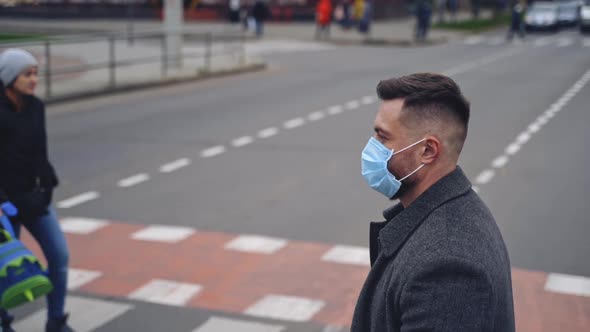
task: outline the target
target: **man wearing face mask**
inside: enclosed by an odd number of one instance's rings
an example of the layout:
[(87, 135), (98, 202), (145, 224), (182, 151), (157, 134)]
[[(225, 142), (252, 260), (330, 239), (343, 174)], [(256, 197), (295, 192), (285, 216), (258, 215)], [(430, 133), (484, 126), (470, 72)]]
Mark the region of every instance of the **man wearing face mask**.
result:
[(470, 332), (483, 331), (511, 332), (515, 330), (510, 263), (506, 247), (492, 214), (471, 187), (471, 183), (456, 164), (466, 138), (470, 109), (469, 104), (454, 81), (443, 75), (424, 73), (381, 81), (376, 88), (382, 102), (375, 120), (375, 134), (370, 139), (362, 153), (362, 175), (369, 186), (388, 198), (399, 199), (400, 203), (384, 211), (385, 222), (371, 223), (370, 236), (371, 269), (358, 300), (352, 323), (351, 332), (428, 331)]

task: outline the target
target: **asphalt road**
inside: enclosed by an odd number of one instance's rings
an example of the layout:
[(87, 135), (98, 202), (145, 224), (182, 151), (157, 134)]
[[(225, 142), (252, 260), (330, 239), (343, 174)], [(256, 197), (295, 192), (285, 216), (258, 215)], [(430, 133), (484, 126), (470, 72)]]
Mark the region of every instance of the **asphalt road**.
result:
[[(502, 34), (483, 35), (482, 40), (425, 47), (401, 48), (379, 47), (336, 47), (326, 50), (267, 55), (270, 66), (268, 71), (101, 98), (50, 107), (48, 117), (51, 157), (63, 181), (55, 196), (58, 203), (87, 192), (96, 192), (100, 197), (57, 211), (61, 216), (93, 218), (138, 228), (150, 225), (187, 226), (205, 234), (252, 234), (307, 244), (368, 247), (368, 221), (381, 220), (381, 211), (392, 203), (366, 187), (360, 175), (360, 152), (372, 133), (372, 123), (378, 107), (374, 91), (378, 80), (415, 72), (432, 71), (450, 74), (459, 84), (472, 104), (472, 115), (467, 142), (460, 163), (498, 220), (515, 269), (589, 277), (590, 187), (587, 146), (590, 139), (590, 87), (585, 79), (564, 100), (563, 96), (590, 70), (590, 44), (573, 30), (554, 35), (530, 36), (525, 43), (495, 45)], [(331, 324), (329, 318), (302, 323), (254, 317), (237, 313), (239, 305), (198, 306), (190, 308), (147, 303), (82, 289), (73, 293), (76, 297), (100, 299), (132, 306), (130, 310), (99, 326), (97, 331), (128, 331), (141, 326), (142, 331), (219, 331), (229, 330), (257, 331), (344, 331), (347, 324)], [(264, 325), (237, 328), (209, 321), (209, 327), (201, 327), (212, 316), (259, 322)], [(161, 166), (180, 159), (181, 169), (162, 173)], [(562, 103), (540, 123), (535, 121), (561, 99)], [(86, 248), (73, 240), (72, 260)], [(38, 304), (19, 310), (24, 316), (39, 308)], [(208, 270), (211, 266), (195, 264), (192, 270)], [(541, 37), (551, 41), (546, 45), (534, 44)], [(121, 186), (121, 180), (140, 174), (128, 181), (128, 187)], [(191, 252), (195, 260), (206, 252)], [(110, 239), (103, 237), (105, 249)]]

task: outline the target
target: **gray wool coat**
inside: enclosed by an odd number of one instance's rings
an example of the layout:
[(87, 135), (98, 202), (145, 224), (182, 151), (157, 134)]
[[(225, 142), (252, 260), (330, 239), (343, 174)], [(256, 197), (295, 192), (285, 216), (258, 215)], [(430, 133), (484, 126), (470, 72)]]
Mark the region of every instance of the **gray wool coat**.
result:
[(447, 332), (513, 332), (515, 328), (510, 262), (505, 244), (493, 216), (481, 199), (471, 188), (471, 184), (461, 169), (458, 168), (437, 182), (405, 209), (400, 203), (384, 212), (385, 222), (371, 223), (370, 236), (371, 269), (358, 299), (351, 327), (351, 332), (418, 332), (434, 331)]

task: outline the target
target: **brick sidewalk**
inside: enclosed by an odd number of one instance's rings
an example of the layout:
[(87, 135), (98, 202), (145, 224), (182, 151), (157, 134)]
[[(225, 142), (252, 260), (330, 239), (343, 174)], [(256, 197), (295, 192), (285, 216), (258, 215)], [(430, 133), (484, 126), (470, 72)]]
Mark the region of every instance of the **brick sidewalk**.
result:
[[(344, 327), (349, 326), (357, 297), (368, 270), (368, 250), (364, 248), (245, 235), (200, 231), (184, 227), (159, 227), (66, 217), (62, 222), (71, 249), (71, 289), (88, 294), (125, 298), (181, 306), (215, 310), (290, 321), (309, 321), (325, 325)], [(546, 332), (560, 330), (571, 332), (589, 331), (590, 326), (590, 298), (549, 292), (544, 289), (548, 273), (513, 269), (513, 277), (517, 330), (521, 332)], [(24, 241), (39, 254), (38, 249), (27, 234)]]

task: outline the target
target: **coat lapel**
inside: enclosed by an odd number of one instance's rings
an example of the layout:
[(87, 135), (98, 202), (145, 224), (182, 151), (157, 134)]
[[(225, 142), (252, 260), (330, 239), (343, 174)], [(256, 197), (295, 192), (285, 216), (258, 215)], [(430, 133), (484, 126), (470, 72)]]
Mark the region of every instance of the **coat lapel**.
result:
[(450, 173), (437, 182), (413, 202), (409, 207), (405, 208), (399, 204), (385, 211), (384, 216), (387, 221), (382, 223), (375, 223), (371, 224), (371, 262), (373, 263), (377, 256), (377, 248), (373, 249), (377, 242), (373, 236), (378, 233), (378, 242), (379, 246), (378, 251), (388, 256), (394, 255), (403, 245), (429, 214), (442, 204), (466, 193), (471, 189), (471, 184), (459, 166), (454, 171)]

